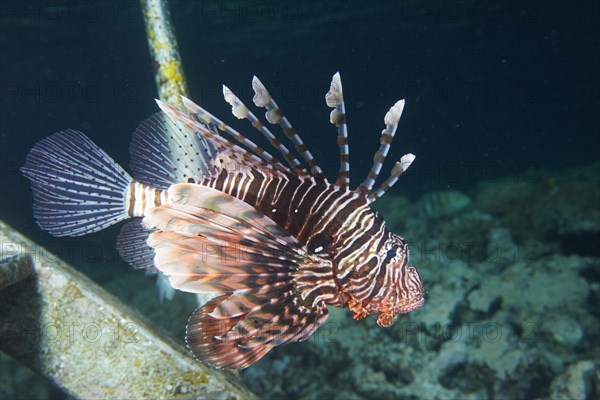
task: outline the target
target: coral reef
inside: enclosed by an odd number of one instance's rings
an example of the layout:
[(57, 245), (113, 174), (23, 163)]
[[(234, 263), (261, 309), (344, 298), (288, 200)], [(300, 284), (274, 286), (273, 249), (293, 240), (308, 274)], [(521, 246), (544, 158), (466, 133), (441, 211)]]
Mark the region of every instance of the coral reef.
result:
[(597, 398), (600, 385), (600, 367), (597, 361), (582, 361), (568, 367), (566, 371), (552, 382), (551, 391), (551, 398), (558, 399), (574, 399)]
[(412, 262), (418, 265), (428, 294), (424, 308), (399, 319), (391, 328), (378, 328), (372, 318), (356, 322), (347, 310), (331, 310), (331, 319), (309, 341), (280, 349), (244, 372), (243, 377), (252, 390), (268, 398), (407, 399), (420, 398), (436, 399), (593, 398), (598, 396), (600, 376), (598, 361), (600, 326), (597, 305), (600, 298), (600, 258), (584, 244), (566, 246), (565, 236), (576, 234), (584, 242), (600, 230), (598, 165), (557, 173), (534, 171), (519, 176), (479, 184), (470, 196), (456, 192), (440, 192), (424, 196), (412, 205), (405, 197), (390, 196), (377, 206), (388, 224), (406, 236), (411, 247)]
[[(518, 242), (525, 242), (532, 239), (543, 240), (560, 240), (564, 246), (569, 247), (572, 241), (577, 241), (581, 245), (589, 245), (588, 254), (598, 256), (598, 243), (600, 228), (600, 162), (584, 168), (573, 168), (556, 174), (543, 171), (534, 171), (496, 181), (481, 183), (475, 201), (480, 209), (499, 218), (503, 225), (512, 231)], [(572, 252), (571, 248), (565, 248), (564, 252)], [(591, 248), (593, 243), (597, 244)]]
[(423, 195), (416, 203), (413, 208), (414, 213), (421, 217), (430, 218), (438, 218), (455, 214), (459, 211), (468, 206), (471, 202), (471, 198), (462, 192), (451, 190), (447, 190), (445, 191), (433, 192)]
[[(405, 197), (388, 194), (375, 204), (387, 224), (407, 238), (411, 249), (411, 263), (418, 265), (427, 291), (426, 304), (422, 309), (399, 318), (391, 328), (378, 328), (373, 317), (355, 322), (348, 310), (330, 308), (330, 319), (308, 341), (275, 349), (269, 356), (242, 372), (245, 383), (263, 398), (344, 399), (517, 399), (594, 399), (600, 395), (600, 367), (598, 350), (600, 345), (600, 255), (594, 252), (594, 241), (600, 231), (599, 196), (600, 164), (560, 172), (531, 171), (518, 176), (480, 184), (470, 193), (442, 192), (424, 196), (412, 203)], [(180, 342), (185, 319), (196, 303), (193, 297), (178, 292), (173, 301), (160, 304), (151, 278), (144, 280), (141, 274), (127, 270), (104, 285), (129, 304), (134, 304)], [(16, 368), (10, 380), (24, 388), (32, 378), (31, 373)], [(54, 390), (37, 385), (30, 392), (41, 398), (58, 397)], [(0, 359), (4, 367), (11, 362)]]

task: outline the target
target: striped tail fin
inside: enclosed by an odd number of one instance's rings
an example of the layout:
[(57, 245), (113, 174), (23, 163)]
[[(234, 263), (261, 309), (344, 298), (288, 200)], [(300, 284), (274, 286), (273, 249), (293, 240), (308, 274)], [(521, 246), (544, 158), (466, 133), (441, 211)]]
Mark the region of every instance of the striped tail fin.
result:
[(82, 133), (74, 130), (66, 130), (54, 134), (36, 143), (27, 156), (25, 164), (20, 171), (30, 180), (34, 197), (34, 216), (39, 226), (55, 236), (78, 236), (98, 231), (125, 219), (129, 218), (126, 207), (126, 199), (129, 195), (129, 189), (132, 178), (109, 156)]

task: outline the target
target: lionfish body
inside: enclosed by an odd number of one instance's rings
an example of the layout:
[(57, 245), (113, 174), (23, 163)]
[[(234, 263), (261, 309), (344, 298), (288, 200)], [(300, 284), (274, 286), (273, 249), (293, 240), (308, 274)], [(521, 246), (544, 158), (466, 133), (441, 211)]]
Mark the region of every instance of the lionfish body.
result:
[[(34, 214), (39, 225), (56, 236), (75, 236), (95, 232), (123, 220), (132, 218), (123, 228), (118, 245), (122, 257), (136, 267), (161, 271), (175, 289), (196, 293), (213, 293), (217, 296), (192, 313), (187, 329), (187, 345), (197, 358), (221, 368), (245, 368), (279, 345), (307, 339), (328, 318), (327, 306), (348, 307), (357, 319), (376, 313), (379, 326), (391, 326), (396, 314), (409, 312), (423, 305), (423, 288), (416, 268), (408, 265), (409, 251), (404, 239), (386, 230), (382, 218), (370, 210), (370, 204), (383, 194), (408, 167), (415, 157), (408, 153), (395, 165), (389, 178), (376, 191), (372, 189), (395, 132), (404, 102), (397, 102), (386, 115), (379, 149), (368, 178), (354, 190), (350, 190), (347, 136), (341, 82), (337, 73), (325, 100), (332, 109), (331, 122), (337, 126), (341, 165), (336, 183), (329, 182), (297, 134), (260, 81), (254, 77), (255, 105), (265, 108), (268, 122), (280, 125), (302, 162), (225, 86), (224, 95), (236, 117), (249, 120), (281, 155), (282, 162), (194, 103), (184, 98), (185, 112), (158, 101), (162, 112), (141, 123), (130, 146), (133, 178), (84, 135), (67, 129), (37, 143), (31, 150), (22, 171), (31, 181), (34, 195)], [(234, 143), (219, 131), (238, 142)]]

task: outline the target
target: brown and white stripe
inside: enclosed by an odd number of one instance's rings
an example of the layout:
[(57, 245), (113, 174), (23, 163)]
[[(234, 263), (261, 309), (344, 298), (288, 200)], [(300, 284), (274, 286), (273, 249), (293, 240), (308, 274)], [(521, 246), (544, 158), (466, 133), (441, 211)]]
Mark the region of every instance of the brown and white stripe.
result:
[(144, 217), (152, 208), (168, 203), (168, 194), (166, 190), (160, 190), (138, 182), (131, 182), (125, 196), (125, 208), (130, 217)]

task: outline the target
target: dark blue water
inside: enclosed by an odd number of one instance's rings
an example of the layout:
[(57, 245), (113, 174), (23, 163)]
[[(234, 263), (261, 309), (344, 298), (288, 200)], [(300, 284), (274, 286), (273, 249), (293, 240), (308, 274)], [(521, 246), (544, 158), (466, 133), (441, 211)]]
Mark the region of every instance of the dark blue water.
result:
[[(322, 100), (334, 72), (341, 71), (348, 112), (353, 177), (356, 183), (367, 173), (385, 112), (398, 98), (407, 100), (391, 159), (412, 151), (418, 159), (395, 190), (409, 197), (434, 188), (464, 187), (482, 179), (517, 173), (531, 167), (559, 167), (588, 163), (599, 158), (598, 4), (583, 2), (435, 2), (267, 2), (172, 2), (173, 16), (192, 98), (215, 113), (232, 119), (219, 91), (223, 82), (250, 101), (250, 80), (254, 73), (264, 81), (331, 177), (337, 169), (335, 130), (328, 123), (329, 110)], [(2, 2), (0, 85), (1, 117), (2, 219), (35, 235), (29, 205), (30, 197), (26, 183), (17, 171), (31, 145), (46, 135), (68, 127), (84, 131), (121, 163), (127, 164), (129, 138), (137, 123), (157, 110), (153, 100), (156, 94), (143, 25), (137, 3)]]
[[(400, 156), (411, 151), (418, 158), (392, 192), (414, 199), (430, 190), (453, 189), (468, 191), (478, 181), (522, 173), (532, 168), (551, 170), (589, 164), (600, 159), (599, 20), (597, 2), (531, 1), (477, 2), (473, 1), (267, 2), (171, 1), (172, 15), (192, 99), (239, 129), (251, 132), (246, 125), (235, 120), (220, 93), (223, 82), (251, 104), (251, 78), (255, 74), (264, 82), (330, 178), (337, 172), (336, 129), (329, 124), (329, 109), (323, 100), (333, 73), (340, 71), (343, 82), (350, 138), (351, 176), (355, 185), (362, 181), (370, 166), (386, 112), (395, 101), (406, 98), (405, 110), (383, 176)], [(130, 136), (139, 122), (158, 110), (153, 100), (157, 96), (141, 13), (137, 2), (0, 1), (0, 219), (74, 262), (79, 256), (68, 252), (85, 241), (78, 239), (55, 240), (37, 228), (32, 218), (30, 189), (18, 170), (32, 144), (51, 133), (67, 128), (82, 130), (120, 163), (127, 166)], [(114, 250), (115, 227), (92, 238), (101, 243), (104, 259), (117, 259)], [(110, 279), (114, 270), (95, 271), (97, 280)]]

